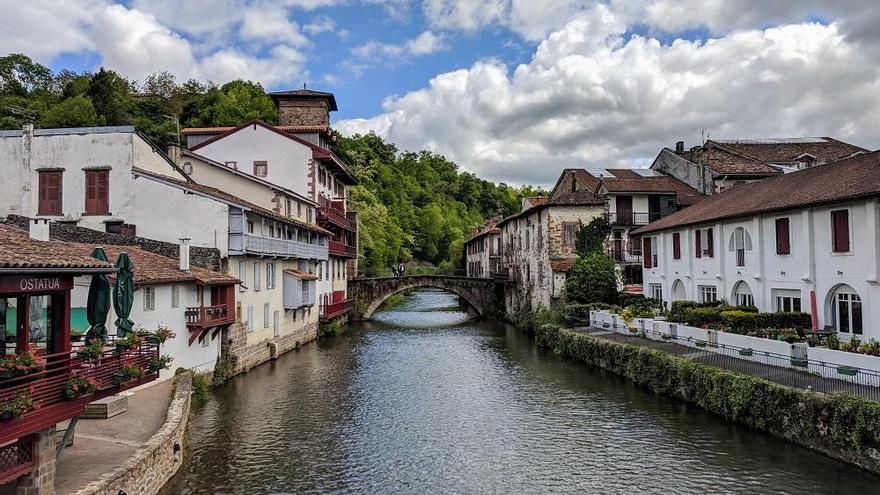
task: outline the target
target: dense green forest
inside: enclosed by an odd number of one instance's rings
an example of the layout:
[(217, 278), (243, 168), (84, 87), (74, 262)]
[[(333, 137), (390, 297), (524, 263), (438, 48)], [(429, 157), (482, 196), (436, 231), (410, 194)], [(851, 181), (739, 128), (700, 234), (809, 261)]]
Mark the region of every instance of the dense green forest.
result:
[[(517, 212), (522, 197), (540, 194), (538, 189), (491, 183), (464, 171), (441, 155), (429, 151), (403, 152), (373, 133), (348, 137), (337, 135), (335, 151), (351, 168), (361, 184), (349, 189), (349, 204), (360, 216), (361, 266), (367, 270), (382, 270), (399, 262), (417, 261), (448, 267), (459, 265), (463, 243), (473, 227), (480, 226), (485, 218)], [(256, 118), (277, 124), (278, 114), (273, 103), (259, 84), (238, 80), (219, 85), (191, 80), (179, 84), (169, 72), (151, 74), (141, 83), (128, 80), (112, 70), (101, 69), (93, 73), (76, 73), (64, 70), (57, 73), (23, 55), (14, 54), (0, 58), (0, 129), (18, 129), (27, 121), (44, 128), (107, 125), (134, 125), (161, 147), (178, 141), (178, 127), (235, 125)]]

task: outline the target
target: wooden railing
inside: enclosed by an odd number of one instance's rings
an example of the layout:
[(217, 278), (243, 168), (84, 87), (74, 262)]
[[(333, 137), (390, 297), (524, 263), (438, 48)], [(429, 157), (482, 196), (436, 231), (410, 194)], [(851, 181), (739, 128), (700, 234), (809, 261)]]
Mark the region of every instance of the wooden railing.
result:
[(348, 218), (344, 212), (327, 204), (327, 205), (317, 207), (317, 220), (320, 222), (329, 222), (351, 231), (357, 231), (357, 222)]
[(13, 443), (0, 447), (0, 486), (32, 471), (35, 463), (34, 437), (29, 435), (20, 439)]
[[(34, 406), (16, 418), (0, 420), (0, 444), (25, 436), (72, 417), (82, 414), (85, 404), (118, 392), (153, 380), (158, 377), (158, 370), (151, 369), (151, 361), (159, 357), (159, 348), (157, 343), (144, 340), (136, 349), (118, 350), (112, 338), (96, 360), (86, 361), (77, 357), (77, 351), (81, 349), (81, 344), (71, 352), (38, 356), (41, 367), (39, 371), (23, 375), (0, 379), (0, 408), (18, 397), (27, 396)], [(97, 391), (89, 396), (70, 399), (63, 395), (72, 376), (80, 376), (93, 379), (97, 384)], [(140, 369), (140, 377), (123, 380), (122, 371), (127, 367)]]
[(607, 213), (607, 219), (610, 225), (627, 226), (645, 225), (657, 220), (662, 216), (660, 212), (645, 212), (623, 211), (619, 211), (617, 212)]
[(208, 326), (217, 325), (229, 322), (233, 320), (228, 311), (227, 304), (219, 304), (218, 305), (191, 307), (186, 307), (185, 314), (186, 322), (188, 326)]
[(331, 255), (349, 257), (357, 257), (357, 248), (354, 246), (347, 245), (342, 242), (331, 240), (329, 242), (329, 251)]
[(328, 321), (350, 311), (354, 308), (354, 301), (350, 299), (322, 305), (320, 316), (321, 321)]

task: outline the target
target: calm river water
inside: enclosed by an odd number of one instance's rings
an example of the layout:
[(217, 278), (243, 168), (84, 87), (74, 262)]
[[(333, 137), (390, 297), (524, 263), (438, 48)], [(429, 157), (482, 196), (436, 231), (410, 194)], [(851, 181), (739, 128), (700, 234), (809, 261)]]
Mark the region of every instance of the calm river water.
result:
[(425, 289), (407, 297), (403, 303), (377, 314), (372, 323), (352, 326), (343, 336), (323, 340), (232, 380), (195, 412), (191, 426), (191, 459), (168, 494), (407, 493), (663, 493), (878, 493), (880, 480), (818, 454), (726, 422), (699, 409), (639, 389), (619, 377), (555, 357), (536, 348), (526, 336), (502, 324), (473, 321), (452, 294)]

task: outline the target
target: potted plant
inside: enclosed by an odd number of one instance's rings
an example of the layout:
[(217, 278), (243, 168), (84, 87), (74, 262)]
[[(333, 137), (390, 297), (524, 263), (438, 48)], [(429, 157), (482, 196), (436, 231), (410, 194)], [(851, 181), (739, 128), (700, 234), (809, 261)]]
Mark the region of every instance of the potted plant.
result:
[(86, 342), (86, 343), (77, 353), (78, 358), (85, 361), (94, 361), (100, 358), (103, 352), (105, 343), (99, 339), (93, 339)]
[(70, 377), (65, 388), (64, 393), (65, 398), (69, 399), (73, 399), (85, 396), (94, 392), (98, 387), (98, 382), (93, 378), (80, 375), (75, 375)]
[(163, 355), (161, 356), (152, 358), (149, 363), (148, 368), (152, 373), (158, 372), (162, 370), (170, 368), (170, 364), (174, 359), (169, 355)]
[(70, 340), (72, 342), (77, 342), (81, 341), (85, 334), (86, 333), (80, 330), (73, 330), (71, 331)]
[(168, 327), (160, 324), (152, 335), (154, 337), (158, 344), (163, 344), (169, 339), (173, 339), (177, 335)]
[(10, 378), (29, 374), (37, 372), (42, 369), (40, 362), (34, 354), (26, 351), (22, 353), (4, 358), (0, 362), (0, 378)]
[(134, 332), (131, 332), (125, 337), (121, 339), (117, 339), (115, 343), (116, 351), (119, 353), (130, 350), (137, 349), (141, 342), (141, 336)]
[(34, 408), (34, 403), (28, 391), (20, 391), (12, 398), (6, 402), (0, 404), (0, 420), (8, 420), (20, 417), (24, 413)]
[(140, 368), (134, 365), (126, 365), (116, 372), (113, 376), (114, 383), (118, 386), (130, 381), (141, 377), (143, 372)]

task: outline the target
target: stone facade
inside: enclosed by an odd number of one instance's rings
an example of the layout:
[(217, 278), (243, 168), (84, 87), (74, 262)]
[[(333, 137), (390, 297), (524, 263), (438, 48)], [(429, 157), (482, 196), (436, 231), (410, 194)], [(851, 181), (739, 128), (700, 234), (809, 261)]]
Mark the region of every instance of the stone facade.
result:
[(225, 337), (229, 343), (228, 350), (236, 356), (236, 365), (231, 375), (247, 372), (254, 367), (274, 359), (300, 346), (317, 338), (318, 330), (318, 323), (311, 323), (299, 329), (294, 333), (261, 341), (248, 345), (248, 332), (246, 326), (240, 322), (230, 326), (225, 332)]
[(329, 126), (329, 110), (326, 102), (319, 100), (282, 100), (278, 101), (279, 119), (280, 125), (286, 125), (297, 126), (301, 125), (316, 126)]
[(52, 426), (34, 434), (34, 470), (18, 482), (17, 489), (17, 495), (53, 495), (55, 491), (54, 487), (56, 463), (56, 427)]
[(182, 464), (184, 439), (189, 415), (192, 386), (192, 373), (186, 373), (179, 376), (174, 396), (170, 404), (164, 425), (129, 459), (120, 467), (88, 485), (79, 491), (76, 495), (116, 495), (123, 493), (130, 495), (155, 495), (177, 472)]

